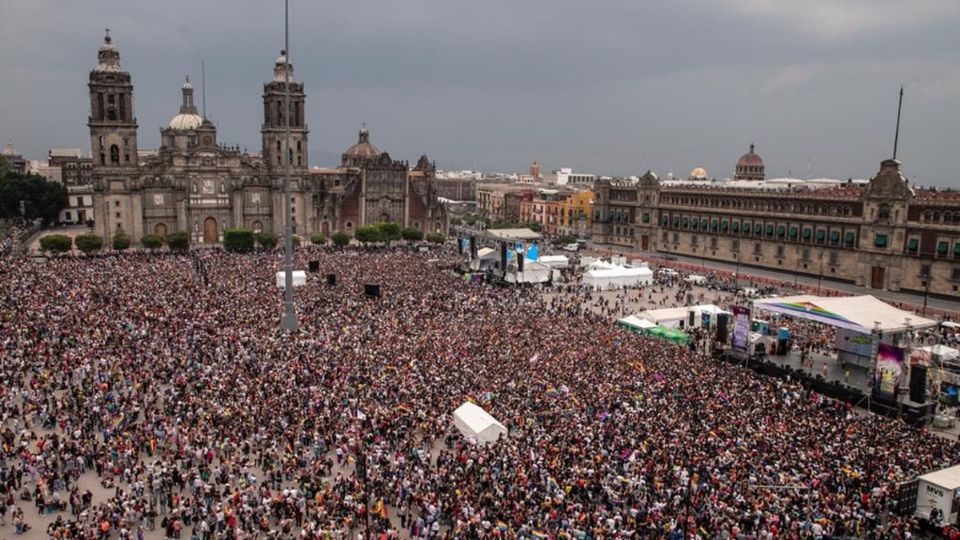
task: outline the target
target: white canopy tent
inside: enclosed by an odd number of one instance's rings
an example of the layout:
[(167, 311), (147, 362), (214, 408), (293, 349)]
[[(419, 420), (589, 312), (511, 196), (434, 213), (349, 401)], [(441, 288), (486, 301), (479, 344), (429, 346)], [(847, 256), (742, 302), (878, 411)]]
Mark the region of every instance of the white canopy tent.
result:
[(464, 437), (470, 442), (481, 445), (497, 441), (501, 435), (506, 437), (508, 433), (507, 429), (484, 409), (471, 402), (465, 402), (453, 412), (453, 418), (454, 424)]
[(799, 295), (787, 297), (759, 299), (753, 302), (754, 308), (770, 312), (807, 319), (865, 334), (881, 332), (886, 333), (894, 333), (937, 326), (938, 322), (892, 306), (870, 295), (850, 297), (821, 297), (810, 295)]
[(703, 313), (707, 313), (711, 315), (711, 324), (719, 313), (729, 313), (715, 305), (710, 304), (642, 311), (636, 317), (645, 319), (653, 323), (669, 328), (676, 328), (680, 327), (680, 322), (684, 321), (684, 326), (688, 327), (690, 311), (694, 313), (694, 322), (693, 327), (700, 327), (703, 323)]
[(551, 279), (552, 271), (551, 267), (540, 262), (525, 259), (524, 264), (524, 270), (521, 272), (517, 270), (515, 265), (509, 268), (513, 269), (507, 272), (506, 281), (510, 283), (546, 283)]
[(653, 272), (648, 268), (638, 268), (616, 267), (609, 269), (596, 269), (588, 270), (584, 275), (583, 282), (590, 287), (601, 290), (607, 290), (648, 285), (653, 282)]
[(933, 356), (939, 357), (942, 361), (949, 362), (955, 361), (960, 357), (960, 353), (957, 349), (940, 344), (921, 347), (918, 349), (929, 352)]
[(548, 256), (542, 256), (536, 261), (553, 268), (558, 269), (569, 268), (569, 260), (567, 256), (561, 255), (552, 255)]
[[(306, 271), (292, 271), (292, 281), (293, 287), (298, 287), (306, 285)], [(285, 271), (280, 271), (276, 273), (276, 286), (281, 289), (285, 288)]]
[(635, 315), (631, 315), (618, 320), (617, 322), (623, 325), (639, 330), (641, 330), (657, 326), (656, 324), (646, 319), (641, 318)]
[(685, 279), (686, 282), (693, 284), (701, 285), (707, 281), (707, 278), (704, 276), (696, 274), (689, 274)]

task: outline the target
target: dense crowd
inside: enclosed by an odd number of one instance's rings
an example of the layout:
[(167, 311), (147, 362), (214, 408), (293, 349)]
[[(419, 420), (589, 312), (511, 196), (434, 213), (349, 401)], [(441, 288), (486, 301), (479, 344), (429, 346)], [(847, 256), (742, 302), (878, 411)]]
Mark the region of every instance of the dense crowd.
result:
[[(233, 255), (211, 250), (183, 256), (64, 257), (44, 262), (0, 257), (0, 440), (0, 509), (7, 527), (18, 534), (44, 513), (47, 535), (58, 538), (350, 538), (477, 538), (906, 538), (917, 524), (892, 512), (899, 483), (920, 473), (960, 462), (958, 444), (870, 415), (864, 416), (786, 381), (769, 379), (689, 350), (615, 329), (604, 316), (560, 302), (545, 302), (539, 291), (469, 283), (445, 267), (448, 256), (396, 250), (368, 253), (306, 250), (299, 251), (297, 267), (318, 259), (321, 268), (296, 295), (301, 331), (293, 337), (277, 333), (281, 295), (272, 283), (281, 262), (276, 254)], [(452, 427), (451, 412), (468, 399), (485, 408), (509, 429), (509, 436), (485, 447), (470, 444)], [(364, 283), (380, 283), (382, 298), (363, 297)], [(336, 286), (325, 284), (326, 273), (337, 274)]]

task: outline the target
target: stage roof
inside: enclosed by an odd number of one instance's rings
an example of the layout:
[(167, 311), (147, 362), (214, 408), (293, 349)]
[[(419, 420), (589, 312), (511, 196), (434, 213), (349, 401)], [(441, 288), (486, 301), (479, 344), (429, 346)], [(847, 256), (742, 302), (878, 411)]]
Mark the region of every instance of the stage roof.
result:
[(537, 240), (541, 238), (540, 234), (527, 228), (519, 228), (517, 229), (490, 229), (486, 231), (486, 234), (497, 240)]
[(850, 297), (821, 297), (810, 295), (760, 299), (753, 302), (755, 308), (767, 311), (811, 320), (867, 334), (879, 332), (901, 332), (908, 329), (918, 329), (936, 326), (937, 321), (924, 318), (914, 313), (898, 309), (870, 295)]

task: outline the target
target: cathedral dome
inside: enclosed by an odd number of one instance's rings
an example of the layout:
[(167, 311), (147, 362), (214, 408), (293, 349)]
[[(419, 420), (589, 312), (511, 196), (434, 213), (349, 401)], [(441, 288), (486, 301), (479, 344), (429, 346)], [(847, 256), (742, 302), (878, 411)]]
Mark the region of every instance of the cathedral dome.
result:
[(694, 180), (704, 180), (708, 179), (708, 175), (706, 171), (703, 167), (698, 165), (691, 171), (689, 175), (689, 179)]
[(119, 53), (117, 49), (113, 44), (108, 30), (98, 51), (98, 64), (94, 71), (101, 72), (117, 72), (121, 71)]
[(3, 150), (0, 150), (0, 156), (7, 157), (20, 157), (21, 155), (14, 147), (12, 141), (11, 143), (7, 143)]
[(745, 166), (758, 166), (762, 167), (764, 165), (763, 161), (759, 155), (754, 152), (754, 145), (751, 143), (749, 152), (741, 156), (738, 161), (737, 164), (738, 167)]
[(180, 113), (173, 117), (168, 124), (168, 128), (179, 130), (191, 130), (199, 128), (204, 121), (200, 115), (192, 113)]
[(369, 142), (369, 132), (365, 127), (360, 130), (358, 142), (349, 148), (344, 153), (344, 157), (363, 158), (372, 158), (380, 156), (382, 152)]

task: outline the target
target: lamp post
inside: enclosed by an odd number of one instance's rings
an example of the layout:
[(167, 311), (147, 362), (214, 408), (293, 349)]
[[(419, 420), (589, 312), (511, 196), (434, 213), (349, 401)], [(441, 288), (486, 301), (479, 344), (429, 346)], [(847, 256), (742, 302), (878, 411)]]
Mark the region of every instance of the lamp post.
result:
[(818, 297), (821, 293), (821, 289), (823, 277), (823, 251), (821, 248), (819, 255), (819, 272), (817, 292)]
[(295, 308), (293, 294), (292, 230), (292, 223), (290, 175), (290, 102), (290, 69), (289, 28), (289, 0), (285, 0), (284, 59), (285, 107), (284, 119), (285, 139), (284, 204), (284, 206), (284, 309), (280, 326), (283, 331), (290, 332), (296, 332), (299, 328)]

